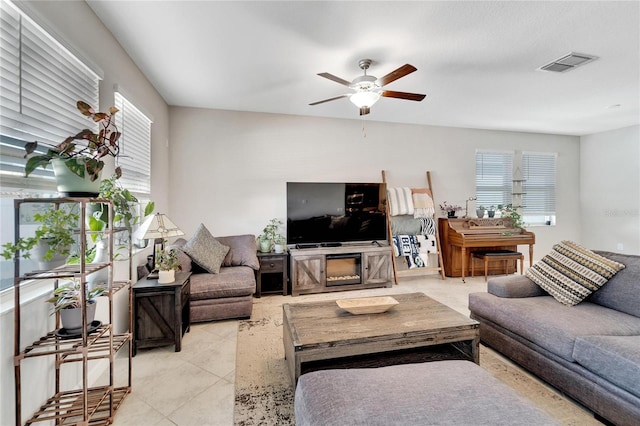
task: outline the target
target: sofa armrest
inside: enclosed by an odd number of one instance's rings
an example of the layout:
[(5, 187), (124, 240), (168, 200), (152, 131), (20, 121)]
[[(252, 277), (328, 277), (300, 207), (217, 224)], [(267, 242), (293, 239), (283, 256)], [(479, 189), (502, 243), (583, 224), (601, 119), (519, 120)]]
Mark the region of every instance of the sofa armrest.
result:
[(491, 278), (488, 282), (487, 289), (488, 293), (504, 298), (521, 298), (547, 295), (548, 293), (528, 278), (526, 276), (518, 275), (512, 275), (503, 277)]

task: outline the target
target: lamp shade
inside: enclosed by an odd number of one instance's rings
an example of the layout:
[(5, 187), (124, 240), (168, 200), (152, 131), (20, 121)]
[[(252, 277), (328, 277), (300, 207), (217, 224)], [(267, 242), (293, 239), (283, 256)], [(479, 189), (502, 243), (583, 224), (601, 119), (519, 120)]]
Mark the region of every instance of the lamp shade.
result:
[(380, 93), (376, 91), (358, 91), (350, 96), (350, 101), (359, 108), (370, 107), (377, 102), (380, 97)]
[(164, 214), (158, 213), (147, 218), (134, 234), (134, 237), (138, 239), (148, 239), (165, 238), (186, 235)]

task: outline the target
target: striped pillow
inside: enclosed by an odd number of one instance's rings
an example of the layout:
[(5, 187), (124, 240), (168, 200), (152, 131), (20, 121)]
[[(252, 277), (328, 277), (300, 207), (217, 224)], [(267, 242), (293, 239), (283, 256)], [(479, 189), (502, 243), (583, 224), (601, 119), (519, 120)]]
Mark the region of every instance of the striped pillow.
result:
[(562, 241), (561, 243), (554, 245), (551, 252), (527, 270), (526, 276), (536, 283), (562, 304), (569, 306), (575, 306), (601, 287), (619, 271), (626, 266), (601, 256), (571, 241)]
[(397, 188), (388, 188), (387, 192), (390, 212), (390, 216), (405, 215), (414, 215), (414, 209), (411, 188), (405, 187), (399, 187)]

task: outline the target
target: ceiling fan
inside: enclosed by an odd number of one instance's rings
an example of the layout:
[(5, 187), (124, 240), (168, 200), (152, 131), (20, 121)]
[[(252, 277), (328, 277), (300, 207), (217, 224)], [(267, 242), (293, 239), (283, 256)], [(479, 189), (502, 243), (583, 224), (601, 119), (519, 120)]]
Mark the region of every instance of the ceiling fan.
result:
[(420, 94), (394, 91), (382, 90), (388, 84), (417, 70), (413, 65), (406, 64), (393, 71), (381, 78), (376, 78), (375, 76), (367, 75), (367, 71), (372, 63), (372, 59), (363, 59), (359, 61), (359, 67), (364, 71), (364, 75), (357, 77), (351, 82), (345, 80), (329, 73), (319, 73), (318, 75), (348, 87), (354, 91), (354, 93), (341, 95), (336, 97), (330, 98), (308, 104), (312, 106), (346, 97), (360, 109), (360, 115), (365, 115), (370, 113), (370, 108), (381, 96), (416, 101), (421, 101), (427, 96), (424, 94)]

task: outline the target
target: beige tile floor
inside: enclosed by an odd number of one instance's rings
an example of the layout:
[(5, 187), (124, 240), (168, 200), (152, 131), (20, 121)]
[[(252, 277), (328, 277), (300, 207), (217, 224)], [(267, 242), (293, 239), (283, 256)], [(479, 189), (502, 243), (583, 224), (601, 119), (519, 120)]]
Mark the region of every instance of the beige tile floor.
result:
[[(192, 324), (190, 332), (183, 337), (182, 352), (175, 352), (173, 346), (140, 350), (133, 359), (132, 376), (132, 391), (116, 414), (114, 421), (115, 426), (133, 425), (137, 426), (156, 425), (202, 426), (233, 425), (235, 368), (238, 321), (228, 320), (208, 323)], [(486, 291), (486, 285), (481, 277), (468, 279), (463, 284), (460, 279), (450, 278), (444, 281), (436, 277), (405, 279), (391, 289), (368, 290), (371, 294), (420, 291), (464, 314), (469, 314), (467, 306), (468, 294), (475, 291)], [(561, 422), (566, 425), (599, 424), (586, 411), (576, 404), (572, 404)], [(266, 295), (259, 299), (254, 299), (254, 303), (284, 303), (331, 298), (331, 294), (295, 297), (274, 295)], [(563, 401), (563, 413), (568, 405)], [(360, 295), (364, 292), (352, 292)]]

